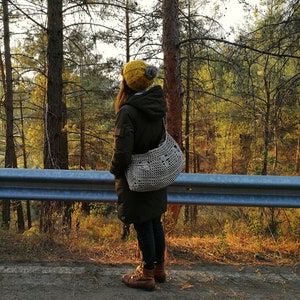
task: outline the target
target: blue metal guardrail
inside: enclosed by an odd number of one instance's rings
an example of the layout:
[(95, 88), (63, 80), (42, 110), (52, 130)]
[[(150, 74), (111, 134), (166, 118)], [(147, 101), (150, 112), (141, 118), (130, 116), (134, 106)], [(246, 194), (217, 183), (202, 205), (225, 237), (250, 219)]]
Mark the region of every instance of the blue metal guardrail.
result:
[[(224, 205), (233, 206), (287, 207), (294, 208), (300, 208), (300, 176), (271, 176), (237, 175), (203, 174), (192, 174), (182, 173), (177, 179), (168, 189), (168, 202), (178, 204)], [(54, 170), (36, 169), (6, 169), (0, 169), (0, 199), (39, 200), (61, 200), (84, 201), (116, 201), (117, 199), (114, 188), (114, 176), (107, 171)]]

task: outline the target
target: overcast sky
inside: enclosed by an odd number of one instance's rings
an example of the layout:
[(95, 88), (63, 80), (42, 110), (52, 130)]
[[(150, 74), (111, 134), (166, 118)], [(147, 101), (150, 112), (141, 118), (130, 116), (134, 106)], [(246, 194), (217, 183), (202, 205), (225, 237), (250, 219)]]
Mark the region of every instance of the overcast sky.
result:
[[(209, 16), (211, 15), (210, 11), (210, 7), (214, 7), (215, 5), (219, 5), (219, 7), (224, 16), (219, 20), (226, 29), (229, 30), (231, 26), (235, 27), (244, 23), (245, 19), (245, 13), (243, 9), (244, 4), (241, 4), (241, 0), (213, 0), (215, 1), (210, 1), (210, 2), (204, 9), (204, 15), (205, 13)], [(143, 7), (148, 7), (146, 6), (152, 7), (153, 3), (147, 1), (147, 2), (143, 0), (133, 0), (139, 4)], [(259, 5), (260, 0), (247, 0), (245, 1), (249, 3), (249, 9), (251, 5), (252, 9), (253, 8), (258, 5)]]

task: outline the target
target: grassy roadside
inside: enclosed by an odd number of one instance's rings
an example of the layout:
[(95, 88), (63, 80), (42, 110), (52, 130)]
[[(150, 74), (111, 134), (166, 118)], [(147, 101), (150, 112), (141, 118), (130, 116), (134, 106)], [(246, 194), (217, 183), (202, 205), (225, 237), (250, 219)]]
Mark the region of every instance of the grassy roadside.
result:
[[(129, 237), (127, 241), (122, 241), (116, 233), (111, 238), (103, 236), (97, 240), (93, 239), (84, 232), (72, 233), (68, 235), (58, 234), (50, 238), (48, 236), (39, 234), (32, 230), (23, 234), (18, 234), (0, 230), (0, 262), (58, 262), (62, 261), (67, 262), (97, 262), (105, 264), (112, 264), (139, 263), (140, 256), (133, 232)], [(288, 265), (300, 264), (300, 242), (292, 239), (287, 239), (275, 240), (271, 238), (265, 238), (261, 239), (250, 235), (236, 235), (227, 234), (227, 235), (199, 237), (175, 237), (167, 236), (167, 260), (169, 264), (180, 264), (184, 265), (213, 263), (224, 264), (246, 264), (250, 265), (257, 264)], [(112, 230), (108, 230), (111, 234)]]

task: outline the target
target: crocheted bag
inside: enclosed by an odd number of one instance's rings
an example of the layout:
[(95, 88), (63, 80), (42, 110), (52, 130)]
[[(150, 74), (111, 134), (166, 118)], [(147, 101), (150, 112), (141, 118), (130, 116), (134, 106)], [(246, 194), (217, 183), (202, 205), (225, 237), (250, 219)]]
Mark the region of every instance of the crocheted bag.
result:
[(150, 150), (143, 154), (136, 154), (132, 155), (131, 163), (125, 175), (127, 179), (130, 190), (138, 192), (144, 192), (158, 190), (172, 184), (181, 172), (184, 165), (184, 156), (177, 142), (166, 132), (166, 138), (158, 147)]

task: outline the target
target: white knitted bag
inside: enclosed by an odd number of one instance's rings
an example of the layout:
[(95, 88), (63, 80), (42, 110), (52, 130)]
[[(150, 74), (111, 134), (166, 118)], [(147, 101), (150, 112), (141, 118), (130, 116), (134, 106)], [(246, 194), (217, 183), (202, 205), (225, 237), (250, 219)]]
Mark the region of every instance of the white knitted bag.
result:
[(166, 138), (158, 147), (150, 150), (143, 154), (136, 154), (132, 155), (132, 159), (126, 174), (126, 176), (130, 190), (138, 192), (144, 192), (158, 190), (172, 184), (181, 172), (184, 166), (184, 156), (177, 142), (166, 132)]

